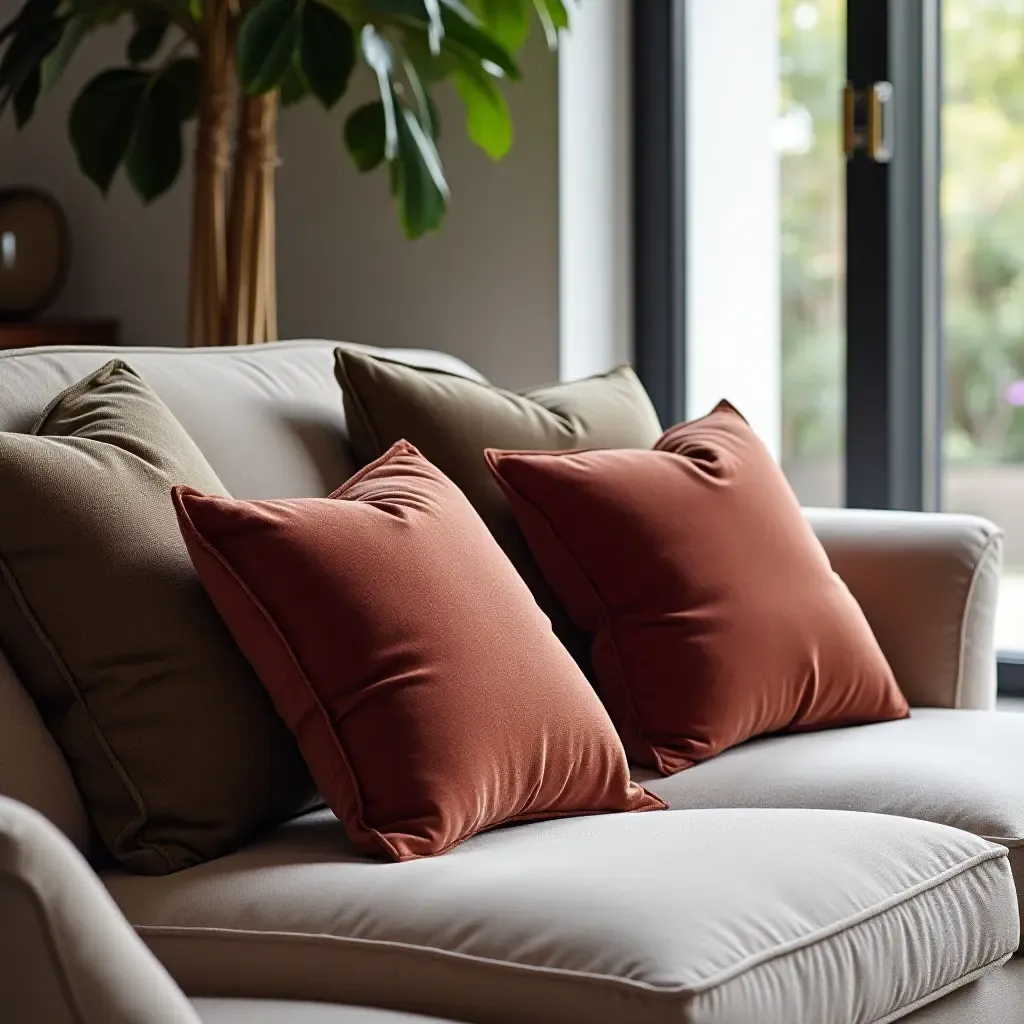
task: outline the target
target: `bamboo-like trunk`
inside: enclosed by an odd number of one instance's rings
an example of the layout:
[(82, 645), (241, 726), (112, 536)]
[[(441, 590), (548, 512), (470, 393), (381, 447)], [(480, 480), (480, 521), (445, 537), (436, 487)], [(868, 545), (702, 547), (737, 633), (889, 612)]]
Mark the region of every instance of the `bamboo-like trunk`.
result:
[(277, 338), (274, 187), (275, 171), (278, 161), (275, 137), (277, 114), (277, 94), (243, 97), (239, 105), (227, 244), (228, 277), (224, 344), (233, 345), (259, 344)]
[(188, 341), (193, 347), (224, 344), (225, 310), (228, 277), (226, 260), (225, 197), (229, 163), (230, 91), (233, 67), (230, 10), (231, 0), (209, 0), (204, 6), (200, 49), (201, 93), (195, 156), (188, 322)]

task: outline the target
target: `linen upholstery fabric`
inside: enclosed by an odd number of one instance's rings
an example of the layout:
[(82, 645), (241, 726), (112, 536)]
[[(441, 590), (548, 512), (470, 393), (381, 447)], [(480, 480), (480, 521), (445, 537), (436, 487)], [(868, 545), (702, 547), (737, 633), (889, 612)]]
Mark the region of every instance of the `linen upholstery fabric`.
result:
[(464, 495), (413, 447), (402, 441), (325, 500), (240, 502), (176, 487), (173, 497), (191, 557), (215, 603), (296, 736), (321, 792), (361, 851), (402, 860), (442, 853), (482, 829), (517, 821), (568, 814), (657, 809), (664, 805), (629, 780), (624, 751), (599, 701)]
[(814, 808), (869, 811), (932, 821), (968, 831), (1009, 848), (1009, 861), (1019, 896), (1024, 898), (1024, 794), (1019, 781), (1024, 778), (1024, 715), (1004, 712), (965, 712), (943, 709), (916, 709), (912, 718), (829, 732), (759, 738), (727, 752), (711, 761), (669, 778), (657, 778), (651, 770), (635, 769), (634, 776), (676, 809), (727, 807)]
[(186, 481), (223, 494), (222, 485), (177, 421), (141, 379), (122, 362), (113, 361), (53, 400), (30, 435), (0, 435), (0, 641), (63, 751), (97, 831), (112, 854), (135, 871), (170, 872), (220, 854), (307, 805), (314, 791), (294, 742), (203, 592), (179, 533), (170, 499), (171, 484)]
[(707, 417), (671, 428), (652, 451), (487, 452), (488, 462), (507, 494), (540, 564), (579, 627), (591, 634), (596, 683), (632, 759), (667, 775), (713, 757), (728, 747), (765, 732), (802, 730), (906, 717), (907, 705), (858, 605), (831, 567), (776, 463), (739, 413), (724, 401)]
[(290, 823), (243, 851), (165, 879), (107, 875), (104, 880), (124, 913), (186, 991), (217, 995), (357, 1002), (491, 1024), (590, 1022), (597, 1024), (738, 1024), (870, 1024), (893, 1019), (1002, 961), (1018, 944), (1018, 918), (1004, 850), (956, 829), (888, 816), (818, 811), (709, 810), (551, 820), (477, 835), (446, 856), (393, 865), (369, 863), (346, 844), (340, 824), (324, 811)]
[(200, 999), (193, 1000), (193, 1006), (203, 1024), (452, 1024), (435, 1017), (427, 1017), (417, 1014), (407, 1014), (367, 1007), (289, 1001), (238, 999)]
[(805, 514), (834, 567), (860, 605), (910, 705), (988, 710), (996, 707), (996, 659), (994, 655), (994, 630), (1003, 552), (1003, 531), (984, 518), (966, 515), (842, 509), (805, 509)]
[(116, 358), (126, 359), (183, 426), (231, 494), (243, 498), (325, 496), (355, 471), (334, 370), (334, 351), (340, 346), (387, 353), (389, 358), (481, 379), (477, 372), (458, 359), (442, 353), (415, 349), (375, 349), (335, 341), (297, 340), (252, 346), (200, 348), (64, 346), (0, 351), (0, 430), (28, 432), (52, 397)]
[(1024, 957), (1016, 956), (997, 970), (989, 972), (976, 982), (960, 988), (938, 1002), (931, 1003), (904, 1018), (905, 1024), (992, 1024), (997, 1021), (1003, 1024), (1017, 1024), (1024, 1019), (1024, 1009), (1021, 1005), (1021, 994), (1024, 989)]
[(623, 365), (599, 376), (514, 393), (439, 370), (419, 369), (351, 350), (338, 349), (337, 367), (354, 453), (363, 465), (381, 456), (393, 443), (406, 438), (464, 492), (531, 590), (560, 638), (577, 660), (586, 665), (587, 639), (577, 630), (547, 584), (521, 534), (508, 503), (485, 465), (483, 453), (487, 447), (548, 450), (572, 448), (650, 448), (662, 431), (650, 399), (632, 369)]
[(38, 710), (14, 673), (4, 654), (0, 650), (0, 795), (26, 804), (41, 813), (62, 831), (81, 852), (88, 852), (90, 845), (88, 816), (62, 753), (40, 717)]
[(200, 1024), (185, 997), (127, 923), (92, 870), (68, 840), (36, 811), (0, 796), (0, 1018), (11, 1024)]

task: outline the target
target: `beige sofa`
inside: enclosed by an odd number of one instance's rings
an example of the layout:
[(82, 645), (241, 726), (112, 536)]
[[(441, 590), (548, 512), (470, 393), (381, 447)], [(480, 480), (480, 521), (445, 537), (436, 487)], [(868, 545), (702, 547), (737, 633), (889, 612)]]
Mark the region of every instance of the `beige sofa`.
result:
[[(355, 854), (330, 812), (316, 811), (217, 861), (164, 877), (130, 876), (102, 862), (68, 768), (0, 651), (0, 1022), (163, 1024), (228, 1021), (391, 1024), (437, 1019), (495, 1024), (656, 1024), (872, 1024), (899, 1019), (928, 1024), (1024, 1021), (1024, 958), (1012, 956), (1020, 940), (1017, 888), (1024, 890), (1024, 716), (996, 712), (992, 634), (1001, 540), (994, 525), (968, 516), (809, 510), (809, 520), (865, 611), (915, 711), (909, 721), (754, 741), (679, 776), (643, 780), (672, 805), (669, 812), (553, 820), (484, 833), (443, 857), (402, 864), (373, 863)], [(326, 495), (353, 471), (327, 342), (290, 342), (250, 350), (44, 349), (0, 353), (0, 430), (26, 430), (53, 395), (118, 354), (163, 396), (235, 496)], [(470, 368), (436, 352), (403, 352), (400, 358), (471, 374)]]

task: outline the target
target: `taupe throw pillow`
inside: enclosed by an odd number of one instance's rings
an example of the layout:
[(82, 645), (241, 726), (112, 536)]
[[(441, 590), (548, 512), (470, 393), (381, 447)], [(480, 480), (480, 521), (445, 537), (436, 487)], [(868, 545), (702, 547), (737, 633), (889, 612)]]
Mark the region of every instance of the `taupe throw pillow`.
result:
[(170, 498), (171, 487), (180, 482), (225, 496), (225, 489), (194, 443), (153, 391), (125, 364), (115, 360), (53, 400), (29, 435), (0, 432), (0, 641), (64, 752), (97, 831), (114, 856), (131, 869), (156, 875), (171, 872), (222, 854), (261, 829), (298, 812), (312, 797), (312, 784), (292, 738), (206, 596), (181, 538)]
[(599, 376), (514, 393), (439, 370), (421, 369), (345, 349), (336, 349), (336, 364), (354, 456), (362, 466), (376, 459), (402, 438), (408, 441), (448, 476), (466, 495), (528, 585), (562, 641), (586, 669), (588, 642), (572, 623), (544, 579), (524, 539), (511, 508), (484, 459), (486, 447), (515, 450), (559, 450), (583, 448), (651, 448), (661, 435), (661, 426), (647, 393), (631, 368), (623, 365)]

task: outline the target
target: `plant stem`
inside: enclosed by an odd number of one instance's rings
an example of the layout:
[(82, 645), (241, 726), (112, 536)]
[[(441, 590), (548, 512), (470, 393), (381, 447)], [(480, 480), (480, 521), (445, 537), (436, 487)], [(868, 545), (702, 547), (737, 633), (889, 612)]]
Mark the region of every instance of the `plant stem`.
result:
[(191, 263), (188, 332), (190, 346), (209, 346), (223, 343), (227, 278), (225, 218), (225, 197), (229, 157), (230, 88), (233, 67), (230, 11), (227, 0), (210, 0), (204, 5), (198, 42), (202, 83), (195, 157), (195, 177), (193, 190), (192, 256)]
[(226, 343), (236, 345), (256, 344), (277, 339), (275, 263), (274, 177), (278, 159), (275, 138), (278, 104), (276, 91), (262, 95), (241, 97), (237, 122), (231, 204), (228, 226), (228, 282)]

